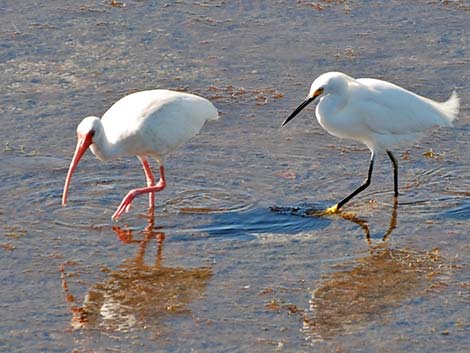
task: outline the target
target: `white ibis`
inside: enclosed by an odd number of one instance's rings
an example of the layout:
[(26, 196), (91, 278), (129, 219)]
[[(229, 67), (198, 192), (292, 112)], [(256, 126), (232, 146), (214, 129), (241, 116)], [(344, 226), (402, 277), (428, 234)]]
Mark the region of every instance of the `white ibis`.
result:
[(391, 151), (393, 147), (400, 146), (403, 142), (415, 140), (422, 131), (433, 126), (452, 126), (452, 122), (457, 116), (459, 108), (459, 97), (454, 91), (447, 101), (441, 103), (418, 95), (389, 82), (370, 78), (355, 79), (343, 73), (335, 72), (329, 72), (319, 76), (312, 84), (308, 96), (292, 113), (282, 124), (284, 126), (318, 96), (320, 100), (315, 112), (319, 123), (328, 133), (341, 138), (347, 138), (358, 141), (366, 145), (371, 150), (371, 156), (367, 178), (362, 185), (338, 203), (324, 211), (328, 214), (336, 212), (351, 199), (369, 186), (373, 168), (374, 158), (377, 152), (385, 151), (393, 164), (394, 178), (394, 197), (398, 197), (398, 163)]
[[(94, 155), (99, 159), (103, 161), (126, 156), (136, 156), (141, 161), (147, 181), (147, 187), (130, 190), (112, 216), (113, 221), (118, 219), (124, 212), (128, 212), (134, 197), (149, 192), (149, 206), (152, 211), (155, 203), (154, 193), (163, 190), (166, 185), (164, 165), (166, 155), (187, 141), (198, 133), (207, 120), (218, 120), (218, 112), (212, 103), (206, 99), (195, 95), (167, 90), (151, 90), (133, 93), (124, 97), (113, 104), (101, 119), (93, 116), (84, 118), (77, 128), (77, 134), (78, 140), (75, 152), (68, 171), (63, 191), (62, 204), (66, 205), (69, 185), (74, 171), (84, 153), (89, 147)], [(160, 171), (160, 180), (156, 183), (148, 162), (147, 157), (153, 157), (158, 162)]]

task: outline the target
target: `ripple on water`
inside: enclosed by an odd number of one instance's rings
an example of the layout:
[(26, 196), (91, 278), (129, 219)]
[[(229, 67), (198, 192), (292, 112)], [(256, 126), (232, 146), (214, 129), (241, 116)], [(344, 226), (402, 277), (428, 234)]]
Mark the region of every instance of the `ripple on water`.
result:
[(29, 216), (22, 211), (33, 208), (37, 211), (30, 217), (35, 217), (34, 221), (40, 221), (45, 224), (54, 224), (68, 227), (79, 228), (86, 228), (109, 225), (110, 223), (103, 224), (103, 222), (109, 221), (113, 210), (114, 204), (118, 205), (117, 201), (109, 200), (109, 189), (114, 187), (114, 183), (118, 182), (120, 178), (103, 178), (99, 176), (90, 176), (77, 178), (69, 191), (69, 197), (67, 207), (62, 207), (61, 201), (64, 181), (65, 176), (61, 169), (60, 173), (55, 173), (48, 179), (35, 178), (33, 174), (24, 180), (24, 182), (13, 191), (14, 197), (11, 198), (10, 210), (23, 218)]
[(171, 212), (173, 211), (183, 213), (198, 213), (209, 214), (235, 212), (239, 212), (247, 210), (253, 207), (255, 201), (252, 195), (246, 192), (239, 190), (226, 190), (219, 188), (205, 188), (203, 189), (186, 190), (179, 193), (170, 199), (166, 201), (165, 208)]
[[(171, 213), (180, 215), (178, 222), (178, 226), (174, 228), (170, 225), (165, 228), (173, 228), (171, 233), (183, 236), (188, 234), (203, 233), (210, 237), (250, 237), (256, 234), (288, 234), (306, 230), (318, 229), (324, 227), (329, 221), (311, 217), (298, 217), (290, 213), (274, 212), (268, 207), (256, 205), (255, 199), (251, 194), (238, 190), (226, 190), (218, 188), (210, 188), (206, 189), (189, 190), (179, 193), (165, 203), (165, 209)], [(187, 217), (191, 217), (191, 221), (187, 222)], [(180, 218), (183, 214), (185, 219)]]
[[(227, 238), (248, 239), (262, 234), (279, 235), (293, 234), (300, 232), (307, 232), (324, 228), (330, 223), (329, 219), (317, 217), (306, 217), (299, 209), (306, 205), (298, 207), (293, 205), (291, 212), (277, 210), (273, 212), (273, 208), (255, 205), (254, 200), (249, 199), (249, 195), (233, 203), (230, 192), (217, 189), (206, 189), (204, 190), (190, 190), (180, 193), (165, 204), (171, 206), (169, 211), (167, 206), (159, 208), (155, 211), (155, 227), (152, 222), (153, 230), (168, 232), (171, 236), (171, 241), (181, 241), (205, 238)], [(125, 229), (143, 231), (146, 224), (142, 222), (142, 217), (134, 216)], [(195, 192), (201, 192), (203, 196), (197, 196)], [(188, 202), (191, 207), (188, 212)], [(239, 198), (244, 195), (238, 194)], [(185, 198), (188, 194), (191, 197)]]
[(448, 218), (466, 221), (470, 220), (470, 201), (467, 199), (460, 204), (456, 206), (446, 210), (438, 214), (438, 217)]
[[(253, 208), (254, 198), (248, 193), (217, 188), (185, 190), (166, 200), (157, 197), (157, 205), (153, 215), (158, 218), (156, 224), (164, 223), (165, 227), (180, 232), (189, 230), (183, 225), (189, 223), (194, 224), (186, 219), (181, 219), (182, 215), (192, 216), (240, 212)], [(113, 188), (115, 183), (119, 182), (120, 177), (109, 177), (104, 180), (91, 177), (81, 181), (81, 183), (92, 184), (87, 186), (88, 193), (75, 193), (75, 197), (71, 198), (67, 207), (56, 206), (52, 213), (55, 224), (67, 227), (77, 227), (82, 228), (111, 227), (112, 223), (110, 219), (114, 207), (118, 207), (119, 201), (103, 197), (89, 197), (89, 190), (92, 189), (95, 195)], [(147, 218), (147, 197), (143, 195), (135, 200), (129, 212), (121, 217), (121, 221), (129, 222), (135, 229), (143, 228), (134, 223), (142, 224), (142, 218)]]
[(261, 207), (240, 212), (219, 214), (214, 216), (210, 224), (201, 228), (210, 235), (225, 236), (238, 236), (241, 234), (255, 235), (266, 234), (278, 234), (282, 235), (289, 234), (294, 234), (300, 232), (306, 232), (325, 228), (330, 223), (329, 219), (317, 217), (307, 217), (299, 216), (299, 214), (287, 212), (273, 212), (269, 207)]
[(465, 166), (463, 165), (455, 166), (441, 166), (421, 171), (417, 170), (413, 172), (413, 176), (409, 178), (408, 183), (415, 184), (421, 188), (432, 189), (439, 191), (447, 190), (450, 188), (457, 188), (463, 190), (468, 191), (470, 176), (470, 170)]
[(93, 228), (95, 229), (105, 227), (111, 227), (111, 213), (109, 208), (91, 204), (84, 205), (70, 206), (56, 208), (52, 213), (53, 220), (56, 225), (69, 228), (82, 229), (88, 229)]
[(416, 173), (408, 182), (408, 187), (400, 198), (399, 203), (402, 205), (408, 205), (413, 208), (413, 213), (418, 216), (432, 217), (438, 214), (445, 214), (450, 209), (459, 208), (462, 204), (462, 200), (468, 199), (468, 191), (470, 188), (469, 179), (470, 181), (470, 171), (463, 166), (455, 166), (451, 168), (445, 166), (426, 170), (420, 173)]

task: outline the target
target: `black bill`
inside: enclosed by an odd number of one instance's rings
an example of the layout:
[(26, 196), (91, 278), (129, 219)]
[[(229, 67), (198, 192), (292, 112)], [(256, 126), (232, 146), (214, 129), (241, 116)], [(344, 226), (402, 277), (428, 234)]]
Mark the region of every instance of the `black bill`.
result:
[(316, 98), (314, 97), (307, 97), (285, 120), (282, 124), (283, 127), (285, 125), (292, 119), (309, 104)]

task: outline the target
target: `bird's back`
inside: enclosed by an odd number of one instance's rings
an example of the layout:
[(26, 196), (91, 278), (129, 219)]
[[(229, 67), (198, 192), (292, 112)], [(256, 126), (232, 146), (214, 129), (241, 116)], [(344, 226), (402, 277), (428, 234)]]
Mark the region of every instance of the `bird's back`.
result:
[(211, 102), (201, 97), (185, 93), (166, 90), (148, 90), (134, 93), (124, 97), (115, 103), (103, 116), (101, 120), (105, 128), (108, 140), (112, 143), (126, 145), (126, 155), (139, 154), (145, 154), (161, 159), (168, 153), (182, 144), (198, 133), (206, 121), (218, 119), (218, 112)]
[(363, 100), (370, 106), (378, 106), (394, 115), (392, 119), (380, 119), (380, 123), (384, 131), (392, 133), (411, 132), (409, 133), (418, 132), (433, 126), (452, 126), (452, 121), (456, 118), (459, 108), (459, 98), (454, 91), (446, 102), (438, 102), (428, 98), (419, 95), (392, 83), (380, 80), (367, 78), (357, 80), (363, 87), (367, 87), (367, 99)]
[(354, 120), (355, 135), (351, 137), (365, 143), (371, 148), (390, 148), (397, 145), (403, 141), (410, 141), (417, 138), (419, 134), (425, 130), (434, 126), (452, 126), (452, 122), (456, 117), (459, 106), (459, 99), (455, 92), (447, 101), (441, 103), (418, 95), (389, 82), (367, 78), (356, 80), (356, 85), (350, 92), (347, 109), (349, 117), (345, 118)]

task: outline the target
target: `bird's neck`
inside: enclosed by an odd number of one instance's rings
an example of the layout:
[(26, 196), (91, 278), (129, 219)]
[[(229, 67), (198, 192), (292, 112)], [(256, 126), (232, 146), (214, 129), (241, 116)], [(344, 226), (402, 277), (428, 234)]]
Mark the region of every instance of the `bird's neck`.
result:
[(347, 103), (347, 95), (342, 92), (339, 92), (335, 94), (330, 94), (323, 97), (319, 104), (319, 108), (322, 112), (323, 114), (330, 115), (335, 114), (344, 107)]

